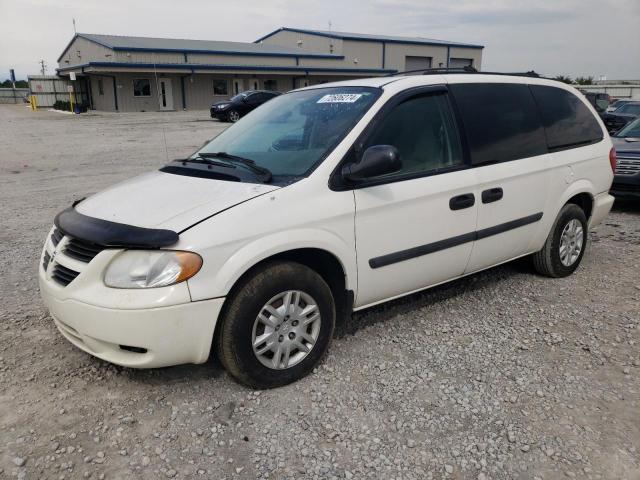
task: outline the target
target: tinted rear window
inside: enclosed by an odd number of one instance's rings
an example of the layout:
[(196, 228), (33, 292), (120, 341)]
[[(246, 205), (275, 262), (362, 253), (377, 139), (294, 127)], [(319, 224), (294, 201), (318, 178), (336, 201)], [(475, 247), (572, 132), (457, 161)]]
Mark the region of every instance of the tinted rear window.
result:
[(600, 126), (594, 116), (584, 103), (575, 95), (563, 89), (547, 86), (531, 85), (531, 90), (539, 107), (547, 138), (549, 150), (558, 150), (593, 143), (602, 140), (603, 134)]
[(517, 84), (494, 84), (455, 84), (450, 86), (462, 117), (471, 153), (472, 164), (477, 165), (508, 161), (535, 156), (547, 153), (546, 141), (535, 102), (527, 85)]

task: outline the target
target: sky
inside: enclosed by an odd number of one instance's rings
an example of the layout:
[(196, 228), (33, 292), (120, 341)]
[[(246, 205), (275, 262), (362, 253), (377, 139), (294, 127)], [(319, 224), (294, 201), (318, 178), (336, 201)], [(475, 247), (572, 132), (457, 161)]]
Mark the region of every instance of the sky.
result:
[(300, 0), (240, 0), (236, 1), (192, 0), (0, 0), (0, 80), (9, 77), (9, 68), (14, 68), (19, 79), (39, 72), (41, 58), (48, 64), (47, 73), (53, 74), (57, 66), (56, 59), (74, 35), (72, 19), (76, 19), (77, 32), (123, 35), (236, 41), (252, 41), (282, 26), (328, 30), (330, 21), (332, 30), (364, 33), (417, 36), (485, 45), (482, 68), (486, 71), (536, 71), (546, 76), (560, 75), (605, 77), (609, 79), (640, 79), (640, 0), (491, 0), (482, 2), (470, 0)]

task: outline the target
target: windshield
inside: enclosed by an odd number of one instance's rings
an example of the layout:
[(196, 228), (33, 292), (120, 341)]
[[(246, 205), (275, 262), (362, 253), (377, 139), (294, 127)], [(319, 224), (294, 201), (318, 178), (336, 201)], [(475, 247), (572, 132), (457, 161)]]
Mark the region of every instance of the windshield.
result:
[(636, 115), (640, 115), (640, 104), (625, 104), (616, 110), (616, 113), (622, 113)]
[(293, 92), (276, 97), (258, 108), (223, 132), (195, 153), (193, 157), (221, 152), (255, 162), (256, 166), (268, 169), (276, 182), (307, 175), (344, 137), (380, 95), (381, 89), (365, 87), (329, 87)]
[(628, 124), (615, 134), (615, 137), (630, 138), (640, 138), (640, 118), (634, 120)]
[(237, 101), (242, 99), (248, 96), (248, 94), (246, 93), (240, 93), (236, 95), (232, 97), (231, 97), (230, 101)]

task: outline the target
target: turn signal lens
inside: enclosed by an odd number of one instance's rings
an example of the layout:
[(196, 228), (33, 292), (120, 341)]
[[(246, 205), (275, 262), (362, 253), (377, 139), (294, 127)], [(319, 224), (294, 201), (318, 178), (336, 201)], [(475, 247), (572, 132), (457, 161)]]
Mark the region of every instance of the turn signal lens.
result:
[(615, 174), (617, 164), (616, 151), (614, 147), (612, 147), (609, 153), (609, 155), (610, 165), (613, 173)]
[(182, 282), (190, 278), (198, 272), (202, 265), (202, 258), (196, 253), (183, 251), (146, 250), (128, 250), (115, 257), (108, 266), (105, 274), (104, 281), (107, 286), (115, 288), (151, 288), (167, 286)]

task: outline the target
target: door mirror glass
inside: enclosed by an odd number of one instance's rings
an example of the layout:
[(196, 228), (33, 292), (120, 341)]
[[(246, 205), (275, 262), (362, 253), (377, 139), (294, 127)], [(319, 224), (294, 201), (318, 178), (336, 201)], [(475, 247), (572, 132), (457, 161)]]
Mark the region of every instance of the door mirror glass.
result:
[(370, 178), (395, 172), (401, 169), (402, 165), (398, 151), (396, 147), (389, 145), (375, 145), (367, 148), (364, 152), (359, 162), (345, 165), (342, 170), (342, 175), (344, 179), (351, 182), (355, 182)]

